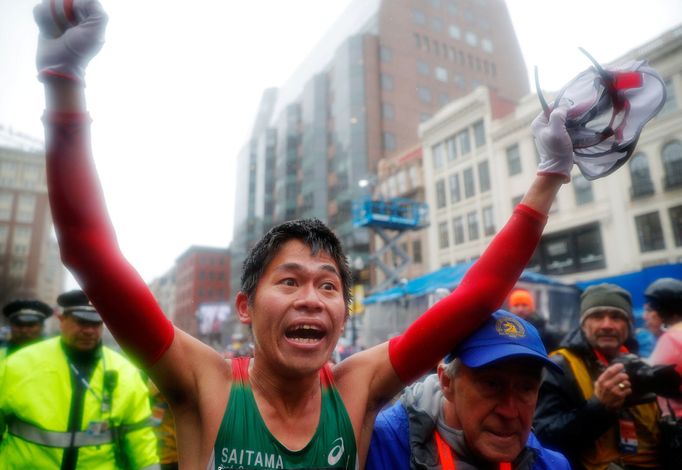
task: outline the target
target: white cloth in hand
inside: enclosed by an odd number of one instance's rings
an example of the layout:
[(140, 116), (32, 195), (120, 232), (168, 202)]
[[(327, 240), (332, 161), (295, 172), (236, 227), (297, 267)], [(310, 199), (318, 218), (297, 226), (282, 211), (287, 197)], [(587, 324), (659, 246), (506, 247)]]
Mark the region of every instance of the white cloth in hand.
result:
[(48, 76), (56, 76), (84, 83), (85, 70), (90, 60), (97, 54), (104, 44), (104, 35), (108, 17), (98, 0), (44, 0), (34, 8), (34, 18), (40, 29), (36, 58), (37, 69), (41, 80)]
[(535, 142), (540, 158), (537, 174), (556, 174), (564, 176), (564, 182), (570, 181), (570, 175), (574, 160), (573, 145), (570, 137), (566, 129), (566, 123), (567, 109), (564, 107), (558, 107), (552, 111), (548, 119), (544, 113), (540, 113), (534, 120), (531, 125), (531, 129), (535, 138)]

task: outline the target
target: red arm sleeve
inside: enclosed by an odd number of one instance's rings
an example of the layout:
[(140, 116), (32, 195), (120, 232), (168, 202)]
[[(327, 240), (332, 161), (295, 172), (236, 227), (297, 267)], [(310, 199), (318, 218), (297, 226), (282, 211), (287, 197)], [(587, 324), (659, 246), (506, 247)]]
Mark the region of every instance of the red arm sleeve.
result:
[(389, 356), (394, 369), (403, 382), (409, 383), (424, 374), (460, 342), (474, 331), (495, 311), (500, 307), (518, 279), (538, 244), (547, 217), (525, 205), (519, 205), (507, 223), (494, 239), (478, 261), (472, 265), (457, 288), (451, 294), (434, 305), (423, 314), (401, 335), (392, 339), (389, 344)]
[(120, 345), (137, 360), (146, 365), (151, 365), (168, 349), (174, 337), (174, 328), (170, 321), (166, 318), (143, 280), (120, 252), (114, 230), (109, 219), (99, 181), (91, 155), (90, 144), (90, 119), (87, 114), (75, 113), (46, 113), (43, 119), (46, 131), (47, 163), (47, 176), (50, 204), (63, 262), (70, 269)]

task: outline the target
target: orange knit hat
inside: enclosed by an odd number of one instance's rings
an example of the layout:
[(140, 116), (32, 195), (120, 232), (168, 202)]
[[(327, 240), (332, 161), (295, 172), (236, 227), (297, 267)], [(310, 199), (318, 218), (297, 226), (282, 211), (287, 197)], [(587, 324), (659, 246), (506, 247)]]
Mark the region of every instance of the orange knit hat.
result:
[(515, 306), (519, 304), (525, 304), (529, 306), (533, 310), (535, 309), (534, 302), (532, 295), (527, 290), (521, 289), (517, 289), (511, 293), (509, 300), (509, 304), (511, 307)]

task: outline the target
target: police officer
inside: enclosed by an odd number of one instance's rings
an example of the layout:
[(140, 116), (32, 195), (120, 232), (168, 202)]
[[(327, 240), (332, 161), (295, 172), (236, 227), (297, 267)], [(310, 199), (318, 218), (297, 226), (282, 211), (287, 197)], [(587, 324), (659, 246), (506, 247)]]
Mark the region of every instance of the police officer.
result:
[(52, 315), (53, 309), (48, 305), (40, 300), (26, 299), (22, 299), (12, 301), (4, 306), (2, 312), (7, 317), (10, 327), (10, 337), (7, 346), (0, 350), (0, 360), (8, 356), (19, 349), (40, 340), (42, 336), (44, 323), (47, 318)]
[(63, 309), (59, 316), (61, 335), (24, 348), (6, 359), (0, 368), (0, 435), (6, 428), (7, 433), (0, 445), (0, 470), (24, 468), (57, 469), (124, 469), (159, 468), (154, 434), (149, 426), (150, 409), (147, 389), (137, 369), (119, 354), (101, 344), (102, 320), (82, 291), (71, 291), (59, 296), (58, 303)]

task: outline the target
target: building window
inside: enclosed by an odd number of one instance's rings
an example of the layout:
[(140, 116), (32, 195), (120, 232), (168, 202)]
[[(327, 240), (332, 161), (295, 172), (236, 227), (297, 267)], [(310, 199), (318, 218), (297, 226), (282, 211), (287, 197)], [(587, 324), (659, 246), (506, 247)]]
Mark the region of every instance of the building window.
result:
[(482, 209), (483, 229), (485, 236), (490, 236), (495, 234), (495, 227), (493, 215), (493, 206), (487, 206)]
[(427, 113), (420, 113), (419, 118), (419, 122), (421, 123), (425, 122), (431, 118), (432, 117), (431, 114)]
[(520, 203), (523, 198), (524, 194), (513, 197), (511, 200), (512, 210), (514, 210), (519, 203)]
[(12, 193), (0, 193), (0, 220), (10, 220), (12, 215), (13, 195)]
[(459, 27), (455, 25), (450, 25), (448, 29), (449, 34), (452, 38), (457, 40), (461, 39), (461, 31)]
[(438, 143), (432, 147), (433, 159), (433, 163), (434, 169), (441, 169), (444, 165), (444, 147), (442, 143)]
[(520, 151), (518, 145), (514, 144), (516, 145), (511, 146), (506, 149), (506, 155), (508, 168), (508, 172), (509, 176), (521, 173), (522, 169), (521, 162)]
[(673, 111), (677, 109), (677, 105), (674, 86), (672, 79), (666, 79), (665, 82), (666, 96), (666, 100), (659, 114), (665, 114)]
[(483, 121), (480, 120), (473, 124), (474, 142), (476, 147), (478, 148), (485, 145), (486, 141), (485, 130)]
[(388, 103), (383, 103), (382, 106), (382, 117), (387, 120), (393, 120), (395, 117), (395, 113), (393, 105)]
[(435, 69), (435, 75), (436, 79), (442, 82), (448, 82), (448, 70), (443, 67), (437, 66)]
[(419, 49), (421, 48), (421, 38), (420, 34), (416, 33), (413, 33), (413, 35), (415, 42), (415, 47)]
[(490, 181), (489, 164), (487, 160), (478, 163), (479, 190), (482, 193), (490, 190)]
[(432, 99), (432, 95), (430, 89), (424, 86), (418, 86), (417, 89), (417, 93), (419, 100), (425, 103), (431, 103)]
[(435, 17), (431, 19), (431, 26), (433, 30), (437, 32), (441, 32), (443, 29), (443, 21), (439, 18)]
[(449, 245), (449, 235), (448, 231), (447, 222), (441, 222), (439, 225), (439, 247), (442, 249), (447, 248)]
[(381, 88), (384, 90), (389, 91), (393, 90), (394, 86), (392, 77), (389, 75), (385, 74), (381, 74), (380, 83), (381, 81)]
[(451, 204), (458, 203), (461, 199), (460, 192), (459, 175), (456, 173), (454, 173), (449, 176), (450, 194), (450, 200)]
[(464, 243), (465, 240), (464, 235), (464, 225), (462, 216), (457, 216), (452, 219), (453, 231), (454, 245), (458, 245)]
[(447, 157), (448, 161), (452, 161), (456, 160), (457, 156), (457, 151), (456, 140), (454, 136), (450, 137), (446, 140)]
[(457, 138), (459, 142), (460, 151), (463, 156), (471, 151), (471, 147), (469, 133), (469, 129), (464, 129), (466, 130), (461, 131), (457, 134)]
[(450, 102), (450, 99), (448, 94), (444, 92), (440, 92), (438, 96), (438, 102), (440, 106), (444, 106)]
[(629, 170), (632, 184), (631, 189), (631, 196), (634, 198), (650, 195), (654, 193), (654, 187), (651, 179), (649, 167), (646, 155), (642, 153), (638, 153), (632, 157), (629, 163)]
[(422, 25), (426, 24), (426, 16), (424, 12), (420, 10), (416, 9), (412, 9), (411, 14), (412, 12), (412, 18), (415, 24)]
[(464, 169), (463, 174), (464, 194), (465, 198), (469, 198), (475, 196), (475, 185), (474, 181), (473, 168), (469, 167), (471, 168)]
[(421, 263), (423, 259), (422, 254), (422, 249), (421, 240), (413, 240), (412, 243), (412, 256), (413, 262), (417, 263)]
[(576, 205), (580, 206), (588, 203), (592, 202), (594, 198), (593, 195), (592, 186), (591, 182), (586, 179), (582, 174), (578, 174), (572, 178), (572, 182), (574, 190)]
[(478, 217), (476, 211), (472, 211), (467, 214), (467, 218), (468, 232), (469, 240), (475, 240), (479, 238), (479, 234)]
[(458, 74), (456, 76), (455, 74), (454, 81), (455, 83), (459, 88), (464, 89), (466, 88), (466, 79), (462, 76)]
[(635, 221), (641, 252), (646, 252), (664, 249), (665, 247), (661, 222), (658, 211), (640, 215), (635, 217)]
[(422, 75), (429, 75), (430, 73), (430, 69), (429, 65), (425, 62), (418, 59), (416, 63), (417, 67), (417, 72)]
[[(682, 206), (676, 206), (669, 209), (669, 213), (676, 246), (682, 246)], [(1, 249), (0, 253), (2, 253)]]
[(0, 225), (0, 255), (4, 255), (6, 251), (7, 247), (7, 242), (9, 231), (8, 226), (4, 225)]
[(31, 235), (32, 231), (30, 227), (16, 226), (14, 230), (13, 245), (12, 251), (14, 255), (24, 256), (28, 254), (31, 240)]
[(591, 224), (575, 228), (568, 231), (550, 235), (543, 237), (537, 250), (530, 264), (534, 270), (539, 270), (544, 273), (553, 275), (574, 273), (604, 268), (605, 262), (601, 240), (599, 224)]
[(472, 47), (476, 47), (478, 44), (478, 38), (476, 34), (472, 32), (467, 32), (465, 36), (466, 43)]
[(394, 134), (390, 132), (384, 132), (383, 135), (383, 146), (385, 150), (394, 150), (396, 147), (396, 139)]
[(665, 185), (666, 189), (671, 188), (675, 188), (682, 185), (682, 144), (678, 141), (674, 141), (665, 145), (662, 152), (662, 157), (665, 174)]
[(20, 195), (18, 199), (17, 210), (16, 218), (17, 222), (29, 223), (33, 222), (36, 203), (36, 197), (31, 194), (26, 194), (24, 195)]
[(446, 205), (446, 199), (445, 180), (441, 179), (436, 182), (436, 196), (437, 208), (444, 208)]
[(388, 63), (386, 62), (391, 62), (392, 58), (392, 51), (391, 49), (387, 47), (382, 45), (381, 47), (380, 45), (380, 58), (381, 62)]
[(486, 38), (481, 40), (481, 46), (484, 51), (488, 53), (493, 53), (493, 44), (491, 40)]

